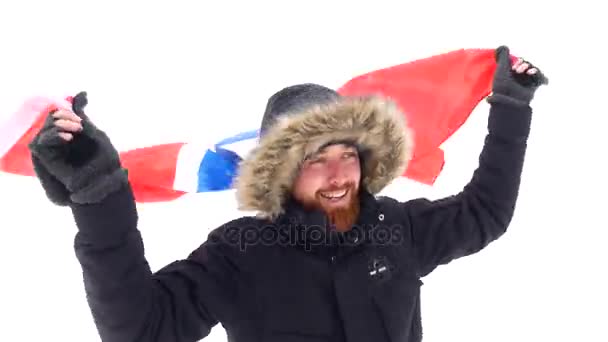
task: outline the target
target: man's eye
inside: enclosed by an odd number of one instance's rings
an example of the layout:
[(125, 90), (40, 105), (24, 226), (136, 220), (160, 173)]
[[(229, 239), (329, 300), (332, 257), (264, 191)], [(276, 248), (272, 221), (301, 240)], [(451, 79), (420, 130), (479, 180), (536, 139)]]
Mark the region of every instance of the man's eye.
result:
[(323, 160), (323, 158), (316, 156), (312, 156), (307, 158), (306, 157), (305, 163), (311, 165), (318, 164), (322, 162)]

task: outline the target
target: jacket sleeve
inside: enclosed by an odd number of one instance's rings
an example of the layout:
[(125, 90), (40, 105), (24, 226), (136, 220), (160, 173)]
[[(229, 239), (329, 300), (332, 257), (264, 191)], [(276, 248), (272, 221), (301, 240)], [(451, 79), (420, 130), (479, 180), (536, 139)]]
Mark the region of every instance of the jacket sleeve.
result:
[(479, 158), (479, 164), (470, 181), (459, 194), (434, 201), (422, 198), (406, 202), (409, 214), (411, 234), (421, 276), (427, 275), (436, 267), (461, 257), (476, 253), (501, 236), (506, 230), (513, 216), (518, 195), (531, 121), (532, 109), (528, 106), (522, 106), (493, 102), (490, 108), (488, 123), (488, 133), (485, 139), (485, 143)]
[(81, 205), (75, 204), (71, 206), (78, 230), (75, 240), (75, 252), (82, 269), (87, 300), (102, 341), (115, 342), (198, 341), (209, 334), (213, 326), (227, 318), (235, 307), (236, 296), (235, 279), (240, 276), (238, 249), (233, 248), (216, 238), (222, 233), (221, 227), (213, 231), (208, 240), (184, 260), (176, 261), (153, 274), (144, 255), (144, 247), (140, 232), (137, 227), (138, 217), (132, 190), (128, 185), (97, 204)]

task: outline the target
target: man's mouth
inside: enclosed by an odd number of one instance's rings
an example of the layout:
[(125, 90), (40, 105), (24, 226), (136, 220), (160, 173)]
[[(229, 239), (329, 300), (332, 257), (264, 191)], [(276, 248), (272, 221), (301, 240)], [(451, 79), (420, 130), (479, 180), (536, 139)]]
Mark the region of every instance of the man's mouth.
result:
[(326, 199), (334, 201), (340, 200), (346, 196), (348, 192), (348, 189), (344, 189), (340, 190), (323, 192), (320, 193), (320, 196)]

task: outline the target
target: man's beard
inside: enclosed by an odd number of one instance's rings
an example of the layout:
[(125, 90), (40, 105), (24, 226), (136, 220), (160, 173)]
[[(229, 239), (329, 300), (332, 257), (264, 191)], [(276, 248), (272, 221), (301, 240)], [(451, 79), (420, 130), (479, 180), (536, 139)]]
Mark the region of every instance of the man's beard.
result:
[[(338, 231), (342, 232), (350, 230), (357, 220), (360, 212), (360, 200), (355, 185), (353, 183), (337, 188), (326, 189), (317, 192), (315, 199), (303, 204), (308, 208), (318, 209), (323, 211), (327, 216), (329, 224), (335, 228)], [(346, 187), (349, 191), (348, 195), (349, 199), (348, 203), (339, 207), (325, 206), (324, 201), (319, 193), (330, 191), (345, 189)]]
[(360, 206), (359, 197), (355, 194), (350, 195), (350, 200), (347, 206), (343, 207), (335, 208), (329, 208), (325, 211), (328, 217), (330, 225), (334, 226), (336, 230), (342, 232), (350, 230), (357, 220), (359, 215), (360, 210)]

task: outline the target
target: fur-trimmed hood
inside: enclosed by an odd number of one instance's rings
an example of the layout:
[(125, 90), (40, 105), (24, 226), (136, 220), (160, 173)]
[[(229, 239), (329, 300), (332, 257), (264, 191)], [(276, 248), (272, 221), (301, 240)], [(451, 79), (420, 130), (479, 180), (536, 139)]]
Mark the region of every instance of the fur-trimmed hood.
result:
[(314, 106), (299, 113), (280, 117), (260, 140), (258, 144), (241, 163), (234, 183), (239, 209), (258, 212), (259, 216), (274, 219), (284, 211), (284, 204), (291, 190), (301, 164), (306, 157), (328, 143), (347, 140), (353, 142), (365, 156), (362, 173), (362, 186), (372, 194), (378, 193), (393, 180), (404, 173), (413, 152), (413, 137), (404, 115), (391, 100), (373, 97), (344, 97), (330, 103)]

